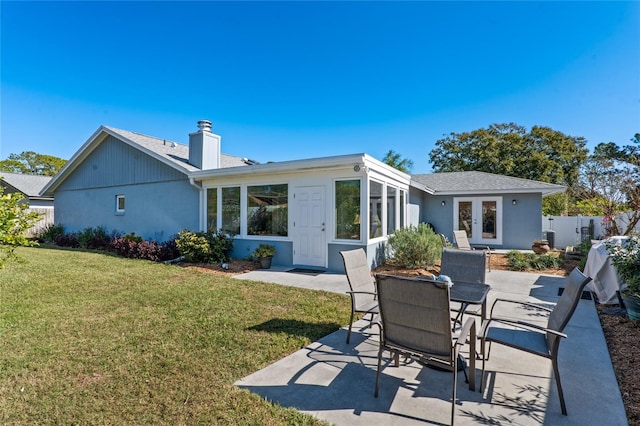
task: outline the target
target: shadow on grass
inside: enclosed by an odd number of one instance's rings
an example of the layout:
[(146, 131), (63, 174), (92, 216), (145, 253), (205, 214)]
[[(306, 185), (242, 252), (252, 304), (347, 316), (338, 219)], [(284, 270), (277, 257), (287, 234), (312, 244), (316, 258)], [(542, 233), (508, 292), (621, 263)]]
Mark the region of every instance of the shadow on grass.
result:
[(273, 333), (283, 333), (301, 337), (305, 337), (313, 341), (325, 336), (338, 330), (342, 326), (333, 322), (325, 322), (317, 323), (288, 319), (273, 318), (267, 321), (248, 328), (248, 330), (263, 331)]

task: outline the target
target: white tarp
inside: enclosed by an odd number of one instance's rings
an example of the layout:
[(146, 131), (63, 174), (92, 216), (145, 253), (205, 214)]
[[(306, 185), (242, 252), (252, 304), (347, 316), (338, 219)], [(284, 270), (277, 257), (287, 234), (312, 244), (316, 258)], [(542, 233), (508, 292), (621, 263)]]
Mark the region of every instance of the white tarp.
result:
[(612, 242), (620, 246), (624, 240), (629, 237), (610, 237), (609, 239), (593, 244), (589, 252), (585, 266), (584, 274), (592, 278), (592, 280), (587, 287), (596, 294), (598, 301), (602, 304), (617, 304), (618, 302), (616, 291), (620, 289), (620, 284), (617, 273), (608, 256), (608, 251), (605, 242)]

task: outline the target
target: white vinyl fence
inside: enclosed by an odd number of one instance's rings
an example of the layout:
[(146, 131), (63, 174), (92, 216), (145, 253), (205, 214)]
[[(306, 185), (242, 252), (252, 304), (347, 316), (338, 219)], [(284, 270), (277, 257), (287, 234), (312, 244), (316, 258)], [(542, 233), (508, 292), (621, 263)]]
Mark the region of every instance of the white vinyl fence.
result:
[[(557, 248), (563, 248), (569, 245), (575, 246), (585, 239), (604, 239), (606, 234), (605, 223), (603, 216), (590, 217), (588, 216), (542, 216), (542, 233), (543, 237), (550, 235), (547, 231), (553, 231), (554, 240), (553, 245)], [(620, 215), (617, 220), (620, 229), (626, 229), (626, 220), (624, 220), (625, 215)], [(593, 234), (590, 233), (590, 227), (591, 221), (593, 224)], [(636, 232), (640, 232), (640, 223), (636, 228)]]

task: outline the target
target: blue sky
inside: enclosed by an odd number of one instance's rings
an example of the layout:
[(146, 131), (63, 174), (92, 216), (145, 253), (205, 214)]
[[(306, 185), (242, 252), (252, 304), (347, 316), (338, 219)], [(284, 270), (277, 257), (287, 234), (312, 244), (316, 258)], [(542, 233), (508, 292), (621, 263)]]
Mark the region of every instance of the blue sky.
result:
[(413, 173), (430, 172), (429, 154), (436, 141), (451, 132), (469, 131), (495, 123), (512, 122), (525, 126), (543, 125), (573, 136), (585, 136), (590, 147), (607, 140), (624, 146), (640, 128), (640, 2), (225, 2), (0, 2), (0, 159), (28, 150), (69, 159), (101, 124), (186, 143), (199, 118), (212, 120), (215, 132), (222, 136), (222, 152), (265, 162), (365, 152), (381, 160), (390, 148), (414, 161)]

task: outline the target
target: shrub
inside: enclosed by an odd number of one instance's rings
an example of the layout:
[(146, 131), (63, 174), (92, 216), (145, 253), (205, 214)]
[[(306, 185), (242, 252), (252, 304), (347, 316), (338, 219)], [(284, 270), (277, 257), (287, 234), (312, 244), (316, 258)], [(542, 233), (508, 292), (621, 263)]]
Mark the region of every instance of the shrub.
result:
[(55, 243), (57, 236), (64, 234), (64, 226), (61, 224), (57, 225), (51, 224), (47, 224), (38, 235), (38, 241), (42, 243)]
[(95, 228), (91, 227), (87, 227), (78, 234), (78, 240), (81, 247), (89, 249), (107, 250), (108, 249), (113, 238), (107, 231), (104, 227), (100, 226)]
[(80, 243), (78, 238), (78, 234), (74, 232), (70, 233), (57, 235), (54, 241), (56, 245), (63, 247), (67, 247), (76, 248), (80, 247)]
[(137, 252), (138, 241), (126, 237), (119, 237), (113, 240), (110, 245), (110, 250), (123, 257), (130, 258), (135, 257)]
[(562, 264), (562, 260), (557, 256), (546, 254), (540, 255), (533, 253), (525, 253), (513, 250), (507, 253), (507, 258), (509, 262), (509, 269), (518, 271), (535, 270), (542, 270), (550, 268), (556, 268)]
[(160, 252), (159, 256), (161, 261), (172, 260), (178, 258), (180, 255), (174, 238), (170, 240), (166, 241), (159, 244), (159, 248)]
[(399, 229), (389, 237), (387, 247), (387, 254), (388, 258), (393, 260), (399, 266), (409, 268), (428, 268), (434, 265), (437, 260), (441, 258), (441, 250), (442, 244), (439, 236), (435, 234), (432, 228), (426, 224), (419, 224), (417, 227), (412, 225), (408, 227)]
[(225, 262), (229, 260), (230, 253), (233, 248), (233, 238), (220, 229), (216, 232), (211, 231), (206, 234), (210, 247), (210, 260), (214, 262)]
[(181, 255), (184, 256), (187, 262), (198, 263), (208, 262), (211, 258), (211, 248), (205, 232), (195, 232), (187, 230), (179, 231), (178, 237), (176, 240), (176, 245)]
[(197, 263), (216, 262), (226, 262), (229, 258), (229, 254), (233, 247), (233, 239), (221, 230), (215, 232), (211, 231), (207, 232), (195, 232), (183, 229), (175, 240), (177, 249), (187, 262)]

